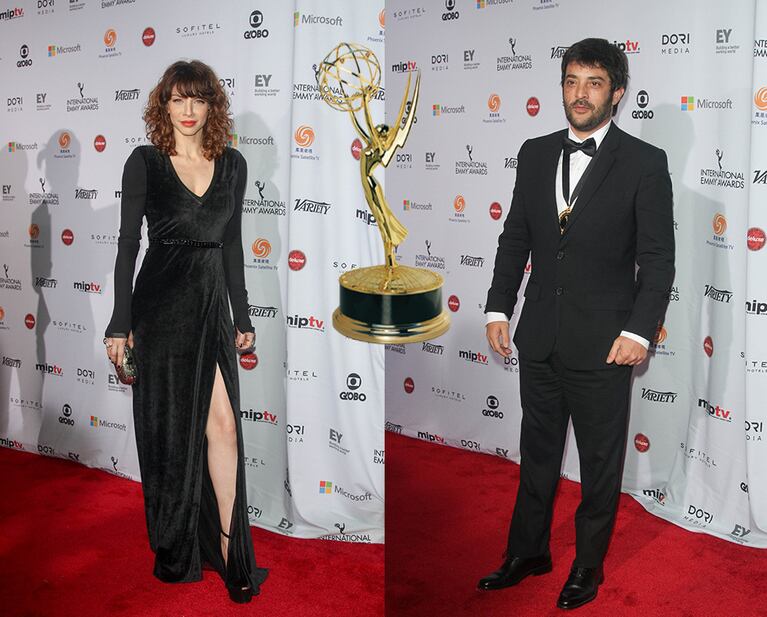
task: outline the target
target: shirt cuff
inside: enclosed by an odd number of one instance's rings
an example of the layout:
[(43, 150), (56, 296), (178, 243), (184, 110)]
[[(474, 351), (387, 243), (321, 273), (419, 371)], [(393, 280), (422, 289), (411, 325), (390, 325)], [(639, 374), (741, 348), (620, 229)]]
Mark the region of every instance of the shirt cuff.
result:
[(495, 322), (503, 321), (508, 322), (509, 318), (505, 313), (499, 312), (491, 312), (486, 313), (487, 318), (486, 325), (490, 323)]
[(649, 341), (642, 337), (633, 333), (625, 331), (622, 331), (620, 335), (635, 341), (642, 345), (646, 350), (649, 348)]

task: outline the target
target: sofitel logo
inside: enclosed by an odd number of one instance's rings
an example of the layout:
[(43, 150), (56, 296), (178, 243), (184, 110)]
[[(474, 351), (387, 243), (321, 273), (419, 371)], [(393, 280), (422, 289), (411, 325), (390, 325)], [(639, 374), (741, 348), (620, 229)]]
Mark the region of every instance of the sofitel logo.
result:
[[(211, 35), (217, 34), (221, 27), (219, 23), (215, 22), (209, 22), (207, 23), (193, 24), (176, 27), (176, 34), (182, 38), (186, 38)], [(244, 38), (251, 38), (247, 36)], [(255, 13), (259, 11), (254, 11)]]

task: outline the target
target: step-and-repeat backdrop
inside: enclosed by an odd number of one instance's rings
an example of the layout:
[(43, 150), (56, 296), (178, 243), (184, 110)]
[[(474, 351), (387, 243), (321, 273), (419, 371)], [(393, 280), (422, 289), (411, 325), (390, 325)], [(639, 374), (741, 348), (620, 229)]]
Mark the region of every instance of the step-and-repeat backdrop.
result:
[[(384, 0), (356, 3), (339, 0), (299, 0), (288, 2), (101, 0), (15, 0), (0, 7), (0, 267), (0, 445), (69, 459), (139, 481), (129, 389), (119, 383), (103, 352), (102, 337), (112, 309), (112, 276), (118, 236), (122, 165), (134, 147), (147, 142), (141, 117), (148, 94), (166, 67), (177, 59), (200, 59), (213, 67), (230, 98), (235, 127), (231, 142), (248, 160), (249, 178), (243, 207), (243, 241), (251, 317), (257, 330), (257, 350), (240, 358), (244, 434), (250, 523), (286, 534), (361, 542), (383, 542), (383, 349), (343, 338), (330, 325), (337, 302), (337, 276), (344, 270), (381, 261), (382, 250), (376, 225), (366, 212), (353, 145), (356, 135), (348, 117), (330, 108), (319, 98), (314, 75), (316, 65), (342, 40), (368, 45), (384, 63)], [(382, 89), (372, 109), (383, 120)]]
[[(411, 137), (387, 172), (389, 197), (411, 234), (398, 253), (403, 264), (431, 267), (446, 276), (445, 299), (452, 312), (453, 328), (440, 339), (418, 345), (392, 346), (387, 350), (386, 428), (413, 437), (518, 460), (520, 417), (517, 355), (505, 361), (494, 356), (485, 340), (483, 311), (497, 244), (515, 183), (516, 154), (524, 140), (566, 127), (559, 84), (561, 58), (570, 43), (592, 35), (611, 40), (628, 54), (631, 80), (616, 120), (623, 129), (666, 150), (673, 181), (678, 269), (666, 318), (652, 345), (649, 361), (635, 371), (624, 488), (652, 512), (685, 527), (751, 546), (767, 547), (767, 442), (763, 399), (767, 386), (767, 296), (765, 239), (767, 183), (767, 7), (764, 2), (650, 1), (638, 5), (602, 0), (567, 2), (560, 0), (394, 0), (387, 5), (388, 32), (387, 79), (392, 92), (400, 91), (409, 72), (422, 71), (421, 99)], [(571, 434), (562, 476), (578, 479), (577, 451)], [(394, 114), (397, 96), (390, 96), (388, 112)]]

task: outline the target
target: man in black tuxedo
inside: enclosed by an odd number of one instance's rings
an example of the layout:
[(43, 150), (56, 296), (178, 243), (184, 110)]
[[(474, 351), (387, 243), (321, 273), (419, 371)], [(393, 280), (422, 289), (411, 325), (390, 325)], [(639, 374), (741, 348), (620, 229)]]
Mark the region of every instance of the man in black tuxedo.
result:
[(526, 141), (519, 150), (517, 174), (510, 210), (499, 238), (492, 283), (488, 293), (486, 335), (493, 350), (505, 357), (510, 356), (509, 323), (529, 256), (533, 267), (524, 295), (525, 301), (514, 338), (519, 354), (522, 410), (520, 484), (511, 524), (505, 561), (499, 570), (480, 580), (479, 589), (492, 590), (514, 585), (530, 574), (542, 574), (552, 570), (549, 542), (553, 500), (559, 477), (568, 421), (571, 416), (580, 458), (582, 499), (576, 514), (576, 557), (557, 604), (561, 608), (576, 608), (594, 599), (603, 577), (602, 567), (618, 504), (625, 451), (632, 366), (642, 363), (665, 310), (674, 275), (674, 241), (671, 185), (665, 152), (623, 132), (611, 122), (628, 82), (628, 62), (624, 53), (604, 39), (586, 39), (571, 46), (562, 59), (562, 94), (569, 129)]

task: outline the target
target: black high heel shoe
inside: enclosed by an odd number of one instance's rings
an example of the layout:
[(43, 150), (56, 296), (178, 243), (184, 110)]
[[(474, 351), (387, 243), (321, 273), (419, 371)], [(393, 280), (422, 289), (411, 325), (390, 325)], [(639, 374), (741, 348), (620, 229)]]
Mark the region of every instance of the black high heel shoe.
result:
[[(249, 584), (245, 586), (234, 584), (236, 585), (225, 584), (230, 598), (233, 602), (241, 604), (249, 603), (254, 595), (252, 587)], [(221, 529), (221, 534), (228, 539), (231, 537), (222, 530)]]

